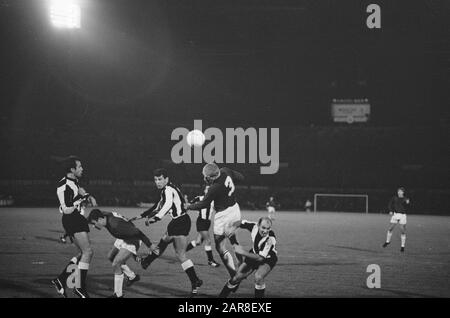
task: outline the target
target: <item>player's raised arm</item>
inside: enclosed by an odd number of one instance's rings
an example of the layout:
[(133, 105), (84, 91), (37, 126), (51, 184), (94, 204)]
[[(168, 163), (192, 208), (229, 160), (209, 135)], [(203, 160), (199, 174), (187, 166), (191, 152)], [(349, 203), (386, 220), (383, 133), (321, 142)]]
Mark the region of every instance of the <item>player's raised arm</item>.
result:
[(158, 205), (158, 203), (155, 203), (153, 206), (142, 213), (141, 214), (140, 216), (143, 218), (148, 217), (150, 218), (157, 214), (158, 210), (157, 212), (156, 209)]
[(214, 201), (214, 198), (216, 194), (217, 190), (218, 187), (216, 185), (212, 185), (209, 189), (202, 201), (201, 200), (195, 203), (186, 205), (186, 209), (191, 210), (199, 210), (210, 207), (212, 201)]
[(235, 253), (246, 257), (256, 261), (263, 261), (264, 259), (264, 257), (260, 255), (254, 253), (248, 252), (241, 246), (239, 245), (234, 245)]
[(255, 222), (251, 222), (246, 220), (242, 220), (240, 223), (239, 227), (243, 229), (245, 229), (251, 232), (256, 225), (257, 227), (257, 223)]

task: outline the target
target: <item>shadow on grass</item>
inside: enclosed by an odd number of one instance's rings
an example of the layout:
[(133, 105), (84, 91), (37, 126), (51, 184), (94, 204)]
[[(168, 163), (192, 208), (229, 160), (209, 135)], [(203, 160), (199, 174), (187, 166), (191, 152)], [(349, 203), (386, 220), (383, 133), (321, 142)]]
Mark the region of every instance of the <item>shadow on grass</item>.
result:
[(58, 238), (47, 237), (41, 236), (34, 236), (35, 239), (40, 240), (54, 242), (59, 244), (64, 245)]

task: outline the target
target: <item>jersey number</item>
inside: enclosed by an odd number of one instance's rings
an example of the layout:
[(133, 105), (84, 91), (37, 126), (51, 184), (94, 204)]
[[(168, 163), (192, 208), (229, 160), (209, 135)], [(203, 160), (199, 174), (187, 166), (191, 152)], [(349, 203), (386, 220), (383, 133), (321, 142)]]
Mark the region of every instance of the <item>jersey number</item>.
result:
[(235, 188), (232, 178), (229, 176), (227, 176), (226, 180), (225, 178), (225, 183), (224, 183), (227, 188), (230, 188), (230, 191), (228, 192), (228, 196), (232, 196), (230, 195), (234, 192)]

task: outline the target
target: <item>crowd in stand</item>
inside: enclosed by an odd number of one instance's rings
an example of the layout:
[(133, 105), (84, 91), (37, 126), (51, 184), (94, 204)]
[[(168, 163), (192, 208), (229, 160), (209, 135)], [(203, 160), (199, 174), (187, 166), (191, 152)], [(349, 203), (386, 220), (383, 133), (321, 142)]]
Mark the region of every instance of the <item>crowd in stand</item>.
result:
[[(280, 130), (280, 158), (282, 166), (276, 175), (259, 175), (260, 164), (226, 164), (232, 168), (242, 172), (246, 175), (245, 191), (241, 191), (244, 205), (248, 208), (261, 208), (269, 195), (276, 194), (283, 207), (302, 210), (307, 199), (311, 200), (314, 192), (294, 189), (316, 188), (347, 192), (353, 189), (367, 190), (372, 189), (371, 204), (381, 189), (390, 194), (400, 183), (411, 189), (426, 189), (426, 195), (442, 196), (439, 191), (447, 189), (448, 169), (444, 146), (440, 141), (449, 131), (449, 127), (404, 127), (390, 128), (360, 127), (285, 127)], [(91, 180), (111, 180), (114, 184), (131, 183), (136, 180), (152, 180), (152, 170), (156, 167), (164, 166), (173, 172), (175, 182), (182, 184), (202, 184), (201, 164), (173, 164), (170, 157), (171, 149), (176, 142), (170, 140), (171, 131), (177, 126), (171, 125), (148, 125), (144, 122), (134, 123), (120, 121), (114, 124), (114, 129), (89, 123), (67, 130), (55, 128), (15, 129), (0, 138), (3, 154), (1, 158), (3, 169), (0, 176), (0, 180), (24, 180), (43, 179), (56, 182), (62, 175), (52, 156), (75, 154), (82, 158), (85, 165), (85, 176), (83, 181), (87, 183)], [(149, 198), (142, 197), (135, 188), (116, 190), (107, 186), (102, 200), (109, 205), (134, 205)], [(6, 186), (2, 193), (12, 193)], [(247, 188), (262, 185), (263, 189)], [(381, 194), (380, 202), (386, 200)]]

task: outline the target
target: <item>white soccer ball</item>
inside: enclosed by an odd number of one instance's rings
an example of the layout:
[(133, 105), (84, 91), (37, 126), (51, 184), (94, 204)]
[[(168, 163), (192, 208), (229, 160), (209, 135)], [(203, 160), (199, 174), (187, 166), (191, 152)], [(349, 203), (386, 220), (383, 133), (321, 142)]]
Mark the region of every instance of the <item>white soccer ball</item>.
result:
[(191, 130), (187, 135), (187, 142), (189, 146), (195, 146), (199, 147), (203, 145), (205, 141), (205, 137), (203, 133), (199, 130)]

